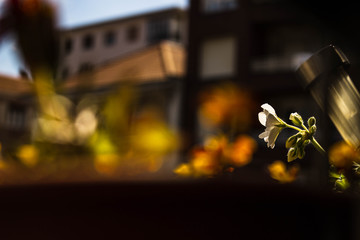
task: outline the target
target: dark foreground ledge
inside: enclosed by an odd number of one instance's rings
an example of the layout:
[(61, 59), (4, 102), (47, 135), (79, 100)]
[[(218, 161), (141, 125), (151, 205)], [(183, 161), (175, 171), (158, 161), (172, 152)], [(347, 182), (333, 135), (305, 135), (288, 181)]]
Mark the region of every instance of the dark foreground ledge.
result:
[(350, 196), (335, 194), (327, 191), (311, 190), (289, 185), (271, 185), (234, 183), (227, 181), (199, 181), (99, 183), (14, 186), (0, 186), (0, 239), (194, 239), (356, 239), (357, 219), (357, 200)]

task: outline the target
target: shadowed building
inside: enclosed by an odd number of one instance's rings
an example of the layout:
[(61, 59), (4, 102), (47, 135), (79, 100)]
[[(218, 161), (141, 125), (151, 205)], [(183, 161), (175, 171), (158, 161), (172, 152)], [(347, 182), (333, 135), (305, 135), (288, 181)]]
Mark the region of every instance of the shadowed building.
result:
[(78, 74), (71, 77), (65, 82), (59, 90), (72, 99), (79, 99), (82, 94), (94, 94), (100, 96), (113, 92), (124, 84), (132, 84), (139, 88), (139, 92), (140, 102), (157, 106), (165, 111), (167, 120), (170, 125), (177, 129), (179, 124), (180, 105), (182, 81), (185, 73), (185, 63), (186, 53), (183, 45), (175, 42), (167, 41), (163, 41), (132, 53), (122, 58), (99, 67), (90, 72)]
[(29, 96), (32, 92), (32, 84), (29, 80), (21, 78), (15, 78), (7, 76), (0, 75), (0, 141), (3, 146), (8, 146), (19, 141), (23, 140), (28, 140), (30, 137), (30, 133), (31, 121), (34, 115), (33, 100), (29, 100)]
[(60, 35), (60, 45), (61, 63), (59, 67), (59, 77), (63, 79), (80, 72), (85, 72), (91, 70), (99, 65), (116, 60), (130, 53), (159, 42), (163, 40), (170, 40), (185, 44), (187, 40), (187, 20), (186, 11), (178, 8), (172, 8), (163, 10), (147, 13), (84, 26), (61, 30)]

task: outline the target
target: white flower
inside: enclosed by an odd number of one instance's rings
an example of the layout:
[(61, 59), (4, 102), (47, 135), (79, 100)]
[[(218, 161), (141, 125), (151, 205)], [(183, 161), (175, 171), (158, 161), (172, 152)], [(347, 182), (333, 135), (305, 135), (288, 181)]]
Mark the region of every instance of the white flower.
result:
[(276, 115), (274, 108), (270, 105), (266, 103), (261, 106), (263, 108), (263, 112), (260, 112), (258, 115), (259, 120), (262, 125), (266, 127), (265, 131), (259, 135), (259, 139), (260, 138), (264, 139), (265, 142), (267, 142), (267, 146), (273, 148), (275, 147), (275, 142), (281, 130), (285, 127), (285, 123)]
[(75, 121), (74, 125), (78, 135), (78, 140), (82, 143), (92, 135), (96, 130), (98, 123), (98, 121), (96, 117), (95, 110), (91, 108), (86, 108), (80, 112), (76, 118)]

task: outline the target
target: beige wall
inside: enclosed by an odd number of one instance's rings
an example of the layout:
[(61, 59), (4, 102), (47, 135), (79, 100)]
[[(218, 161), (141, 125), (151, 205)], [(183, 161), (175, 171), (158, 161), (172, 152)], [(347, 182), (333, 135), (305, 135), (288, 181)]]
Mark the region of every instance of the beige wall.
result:
[(234, 37), (224, 37), (220, 38), (209, 39), (203, 42), (201, 49), (201, 68), (200, 75), (201, 73), (201, 78), (224, 77), (232, 76), (235, 72), (235, 66), (236, 42)]
[[(59, 72), (67, 66), (70, 75), (71, 74), (77, 73), (82, 63), (90, 63), (94, 65), (100, 64), (124, 54), (146, 46), (145, 19), (138, 19), (136, 20), (120, 23), (114, 23), (104, 26), (99, 26), (91, 28), (76, 30), (78, 31), (70, 31), (63, 34), (61, 41), (63, 62)], [(128, 27), (133, 26), (138, 27), (139, 31), (138, 39), (136, 41), (130, 42), (126, 40), (126, 32)], [(94, 37), (94, 44), (93, 48), (86, 50), (83, 49), (82, 44), (82, 38), (87, 34), (92, 34)], [(109, 31), (114, 31), (116, 38), (114, 45), (110, 46), (105, 46), (103, 40), (104, 34)], [(69, 54), (65, 55), (64, 50), (65, 41), (68, 38), (72, 39), (73, 43), (72, 50)]]
[[(66, 30), (62, 32), (60, 37), (61, 49), (60, 48), (62, 59), (58, 72), (60, 79), (65, 68), (68, 70), (68, 76), (78, 73), (80, 66), (84, 63), (88, 63), (94, 66), (97, 66), (113, 60), (145, 47), (152, 43), (148, 41), (148, 28), (149, 22), (158, 19), (163, 19), (168, 21), (168, 30), (172, 37), (167, 40), (179, 41), (186, 45), (187, 43), (187, 15), (185, 11), (174, 10), (174, 11), (154, 13), (154, 14), (128, 18), (117, 21), (111, 21), (106, 23), (91, 25), (84, 27)], [(95, 43), (93, 48), (86, 50), (82, 48), (82, 39), (87, 34), (92, 34), (94, 37)], [(137, 26), (139, 30), (138, 40), (131, 42), (127, 41), (127, 29), (131, 26)], [(109, 31), (115, 32), (116, 40), (114, 44), (110, 46), (106, 46), (104, 43), (104, 35)], [(72, 51), (68, 54), (65, 53), (65, 43), (68, 38), (72, 39)], [(173, 37), (179, 35), (179, 39), (172, 39)]]

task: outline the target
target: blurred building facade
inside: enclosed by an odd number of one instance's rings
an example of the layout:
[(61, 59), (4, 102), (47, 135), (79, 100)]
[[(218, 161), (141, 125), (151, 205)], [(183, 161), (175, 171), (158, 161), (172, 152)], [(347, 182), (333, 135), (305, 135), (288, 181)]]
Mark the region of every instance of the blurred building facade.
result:
[(0, 141), (2, 145), (10, 145), (15, 144), (20, 141), (28, 139), (30, 135), (30, 129), (32, 120), (34, 116), (33, 100), (28, 99), (32, 92), (32, 83), (25, 79), (19, 78), (15, 78), (7, 76), (0, 75), (0, 137)]
[(187, 18), (185, 10), (178, 8), (171, 8), (165, 10), (157, 11), (99, 23), (89, 25), (70, 29), (65, 29), (60, 32), (60, 47), (61, 63), (59, 67), (59, 78), (64, 79), (75, 74), (91, 70), (98, 66), (118, 59), (132, 52), (146, 47), (152, 44), (158, 43), (163, 40), (170, 40), (184, 44), (187, 42)]
[(139, 108), (146, 106), (153, 106), (164, 112), (165, 119), (171, 128), (175, 129), (179, 128), (181, 93), (182, 82), (185, 74), (186, 49), (181, 43), (170, 41), (163, 41), (131, 53), (110, 63), (105, 66), (99, 67), (90, 72), (80, 73), (68, 78), (60, 88), (60, 92), (69, 97), (76, 102), (84, 95), (92, 94), (100, 99), (104, 99), (107, 95), (115, 92), (124, 85), (130, 85), (137, 88)]
[[(177, 8), (172, 8), (148, 13), (72, 29), (60, 30), (60, 59), (58, 72), (62, 81), (57, 82), (57, 93), (66, 96), (76, 106), (83, 97), (89, 96), (101, 107), (109, 96), (116, 95), (123, 85), (125, 90), (129, 85), (136, 91), (136, 102), (135, 111), (140, 111), (146, 107), (155, 107), (167, 125), (175, 132), (179, 127), (182, 82), (185, 72), (185, 68), (187, 36), (187, 14), (185, 10)], [(24, 76), (15, 79), (0, 75), (1, 92), (0, 113), (1, 132), (0, 141), (5, 153), (14, 149), (20, 144), (29, 142), (33, 138), (32, 131), (34, 120), (38, 117), (36, 113), (37, 107), (34, 82)], [(177, 161), (177, 156), (170, 156), (174, 161), (168, 161), (171, 166), (166, 167), (170, 173)]]
[[(75, 74), (58, 86), (57, 93), (69, 99), (74, 107), (80, 105), (84, 99), (91, 99), (91, 103), (101, 108), (110, 98), (116, 100), (116, 96), (123, 97), (120, 93), (122, 89), (129, 89), (132, 93), (127, 93), (123, 100), (117, 100), (119, 105), (124, 104), (131, 104), (130, 115), (130, 120), (145, 111), (153, 111), (166, 126), (175, 134), (179, 131), (181, 95), (182, 84), (185, 72), (186, 51), (183, 44), (172, 41), (162, 41), (157, 44), (145, 47), (91, 71)], [(40, 115), (36, 113), (37, 101), (34, 83), (28, 79), (20, 78), (12, 78), (5, 76), (0, 76), (0, 84), (1, 88), (0, 95), (0, 142), (6, 154), (15, 149), (18, 145), (30, 142), (34, 137), (33, 133), (35, 120)], [(176, 151), (167, 156), (166, 164), (162, 170), (168, 175), (179, 161)], [(103, 118), (102, 111), (99, 115), (99, 119)], [(130, 96), (131, 102), (126, 102)], [(117, 112), (116, 108), (112, 110)]]

